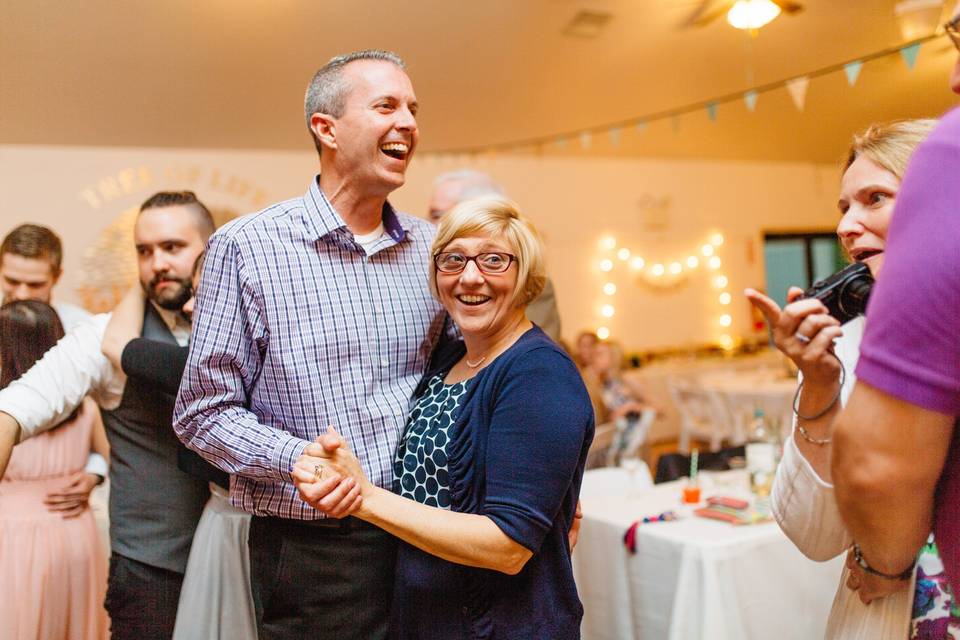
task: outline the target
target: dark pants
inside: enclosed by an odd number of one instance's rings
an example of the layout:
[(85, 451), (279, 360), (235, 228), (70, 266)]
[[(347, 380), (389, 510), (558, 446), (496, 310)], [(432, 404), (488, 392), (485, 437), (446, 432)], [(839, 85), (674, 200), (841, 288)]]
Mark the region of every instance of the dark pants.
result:
[(259, 640), (298, 638), (374, 640), (386, 638), (392, 597), (397, 540), (378, 528), (353, 518), (319, 521), (314, 523), (254, 516), (251, 523), (249, 538), (252, 592), (255, 606)]
[(113, 553), (110, 559), (108, 582), (105, 606), (111, 620), (111, 640), (170, 640), (174, 628), (183, 574), (153, 566)]

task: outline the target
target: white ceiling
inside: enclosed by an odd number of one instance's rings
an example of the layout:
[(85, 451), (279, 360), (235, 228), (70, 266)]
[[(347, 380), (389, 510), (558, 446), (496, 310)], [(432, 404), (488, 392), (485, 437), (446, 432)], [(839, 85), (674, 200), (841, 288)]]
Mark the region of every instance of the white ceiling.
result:
[[(795, 76), (902, 43), (890, 0), (808, 0), (802, 15), (778, 18), (753, 39), (720, 20), (702, 29), (678, 29), (698, 3), (690, 0), (487, 0), (483, 2), (356, 0), (191, 0), (121, 1), (7, 0), (0, 3), (0, 143), (310, 150), (302, 114), (302, 93), (313, 71), (336, 53), (370, 47), (394, 49), (406, 59), (421, 105), (421, 151), (474, 147), (566, 132), (628, 119)], [(683, 117), (677, 132), (670, 122), (652, 123), (644, 133), (625, 132), (616, 148), (599, 136), (587, 154), (833, 161), (841, 154), (853, 131), (874, 120), (937, 115), (957, 102), (946, 85), (955, 52), (943, 39), (924, 46), (912, 74), (897, 56), (866, 64), (855, 88), (840, 73), (811, 81), (805, 113), (798, 113), (783, 90), (761, 95), (754, 115), (739, 104), (721, 105), (716, 124), (704, 112)], [(588, 40), (561, 35), (564, 25), (582, 8), (609, 11), (614, 17), (599, 37)], [(583, 153), (576, 143), (550, 153)]]

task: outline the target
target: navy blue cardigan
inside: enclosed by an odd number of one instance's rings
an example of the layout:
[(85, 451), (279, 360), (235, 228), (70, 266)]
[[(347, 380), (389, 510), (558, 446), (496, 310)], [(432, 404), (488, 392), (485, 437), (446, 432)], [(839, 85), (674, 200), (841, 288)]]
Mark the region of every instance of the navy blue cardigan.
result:
[[(573, 519), (587, 452), (595, 429), (591, 403), (577, 369), (566, 353), (535, 326), (471, 380), (461, 401), (459, 417), (450, 429), (447, 449), (452, 511), (487, 515), (512, 539), (534, 553), (517, 576), (450, 563), (403, 543), (399, 550), (390, 637), (400, 640), (419, 638), (522, 639), (577, 639), (583, 611), (573, 578), (567, 535)], [(414, 396), (420, 397), (433, 375), (447, 372), (466, 351), (459, 341), (439, 351)]]

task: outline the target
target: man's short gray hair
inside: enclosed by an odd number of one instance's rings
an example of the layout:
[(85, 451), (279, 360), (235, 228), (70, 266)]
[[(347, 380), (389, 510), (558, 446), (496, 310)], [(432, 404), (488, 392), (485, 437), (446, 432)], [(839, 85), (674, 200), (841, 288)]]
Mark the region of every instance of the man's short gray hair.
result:
[(505, 190), (487, 174), (471, 169), (464, 169), (445, 173), (436, 177), (433, 183), (434, 189), (447, 182), (457, 182), (461, 184), (461, 189), (456, 199), (458, 203), (467, 200), (487, 196), (505, 196)]
[(316, 72), (307, 88), (304, 101), (305, 120), (318, 153), (322, 153), (322, 146), (311, 127), (311, 118), (314, 113), (323, 113), (338, 118), (342, 116), (345, 108), (347, 96), (350, 88), (342, 73), (342, 69), (351, 62), (362, 60), (374, 60), (390, 62), (401, 69), (405, 69), (405, 63), (398, 55), (390, 51), (370, 49), (335, 56)]

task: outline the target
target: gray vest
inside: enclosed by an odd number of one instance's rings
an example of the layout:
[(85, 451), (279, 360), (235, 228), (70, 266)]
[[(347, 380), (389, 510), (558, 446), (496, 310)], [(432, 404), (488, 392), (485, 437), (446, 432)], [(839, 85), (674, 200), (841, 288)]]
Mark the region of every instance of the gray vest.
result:
[[(207, 483), (192, 477), (177, 468), (178, 441), (172, 427), (172, 414), (175, 398), (147, 384), (128, 378), (120, 404), (114, 411), (101, 411), (111, 449), (109, 513), (112, 551), (151, 566), (184, 573), (193, 535), (209, 493)], [(175, 339), (151, 303), (146, 304), (142, 337), (176, 344)]]

